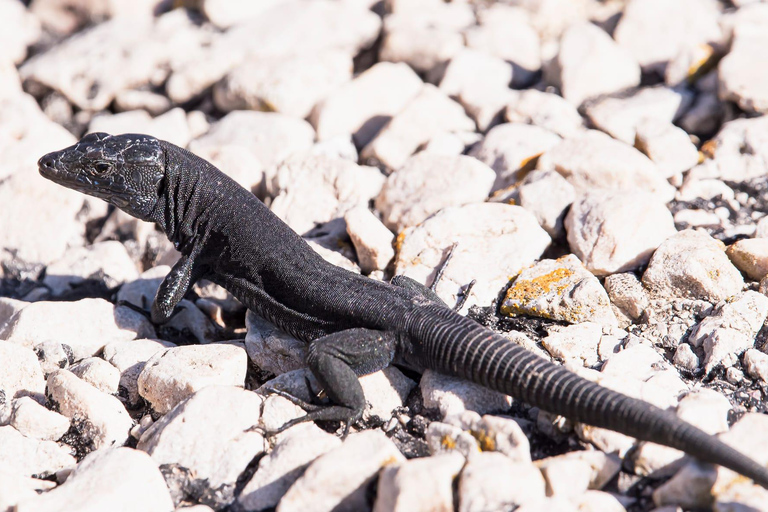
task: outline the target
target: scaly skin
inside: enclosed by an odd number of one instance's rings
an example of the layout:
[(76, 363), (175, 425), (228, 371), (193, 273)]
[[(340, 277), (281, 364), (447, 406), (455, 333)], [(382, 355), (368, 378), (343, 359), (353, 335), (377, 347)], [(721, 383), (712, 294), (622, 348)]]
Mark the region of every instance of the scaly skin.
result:
[(225, 287), (249, 308), (309, 344), (307, 363), (334, 405), (312, 409), (301, 421), (321, 419), (352, 421), (360, 417), (366, 403), (357, 377), (381, 369), (392, 363), (418, 370), (429, 369), (467, 379), (566, 418), (680, 449), (701, 460), (725, 466), (768, 488), (768, 470), (705, 432), (656, 407), (595, 384), (528, 351), (449, 309), (431, 291), (401, 275), (388, 285), (344, 270), (324, 261), (304, 241), (251, 194), (207, 162), (174, 145), (145, 135), (90, 134), (72, 147), (46, 155), (38, 161), (41, 175), (61, 185), (101, 198), (140, 219), (158, 224), (183, 255), (162, 283), (152, 306), (152, 320), (158, 324), (167, 320), (192, 283), (204, 277)]

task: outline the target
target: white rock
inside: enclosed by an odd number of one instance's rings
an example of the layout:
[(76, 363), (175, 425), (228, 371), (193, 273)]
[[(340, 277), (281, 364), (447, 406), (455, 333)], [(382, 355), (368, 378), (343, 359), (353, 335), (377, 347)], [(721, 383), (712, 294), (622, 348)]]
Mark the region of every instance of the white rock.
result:
[(393, 410), (403, 406), (412, 389), (416, 386), (415, 382), (406, 376), (399, 370), (392, 365), (380, 371), (360, 377), (360, 381), (366, 400), (371, 407), (366, 409), (366, 414), (370, 416), (377, 416), (385, 420), (392, 417)]
[(485, 452), (476, 454), (469, 458), (461, 474), (459, 482), (459, 512), (482, 512), (492, 510), (503, 510), (511, 506), (518, 506), (526, 503), (539, 501), (545, 497), (545, 483), (540, 471), (533, 464), (516, 462), (499, 453)]
[(146, 339), (137, 339), (135, 340), (111, 342), (104, 346), (103, 356), (108, 362), (119, 370), (120, 374), (119, 387), (124, 388), (127, 393), (128, 403), (132, 405), (138, 404), (139, 397), (137, 380), (147, 361), (158, 352), (164, 352), (166, 348), (175, 346), (175, 344), (165, 341)]
[(271, 323), (249, 310), (246, 317), (247, 334), (245, 338), (245, 349), (251, 361), (264, 371), (277, 375), (306, 367), (306, 359), (307, 343), (299, 340), (279, 329)]
[(437, 286), (436, 292), (448, 305), (455, 303), (464, 286), (475, 278), (476, 282), (463, 309), (475, 304), (487, 305), (494, 300), (511, 275), (515, 275), (523, 268), (533, 263), (550, 243), (550, 237), (539, 226), (532, 214), (517, 206), (494, 203), (484, 203), (444, 209), (417, 226), (404, 233), (395, 262), (395, 275), (403, 274), (423, 284), (430, 285), (434, 271), (443, 261), (449, 249), (453, 246), (452, 255)]
[(564, 137), (569, 137), (581, 130), (583, 126), (583, 121), (581, 116), (573, 105), (558, 95), (551, 93), (543, 92), (533, 89), (521, 91), (506, 107), (505, 118), (509, 123), (524, 123), (536, 125)]
[(137, 381), (139, 394), (149, 402), (157, 413), (162, 414), (167, 413), (182, 401), (201, 389), (211, 386), (243, 386), (247, 369), (247, 355), (243, 349), (234, 345), (222, 343), (205, 345), (192, 345), (169, 348), (165, 351), (157, 353), (147, 361)]
[(717, 2), (709, 1), (684, 0), (673, 2), (666, 2), (662, 0), (642, 1), (633, 0), (629, 2), (615, 32), (616, 41), (631, 52), (646, 72), (656, 71), (663, 73), (667, 63), (681, 50), (712, 42), (717, 42), (723, 37), (718, 23), (719, 9)]
[(238, 504), (247, 510), (259, 510), (271, 507), (275, 507), (286, 492), (301, 475), (308, 464), (325, 453), (341, 445), (341, 441), (337, 436), (330, 434), (311, 424), (304, 425), (287, 430), (278, 440), (270, 452), (260, 460), (258, 468), (256, 472), (243, 489), (238, 498)]
[(456, 453), (447, 453), (429, 457), (409, 460), (397, 465), (389, 465), (382, 470), (378, 479), (377, 498), (373, 508), (374, 512), (425, 510), (446, 511), (453, 510), (453, 481), (460, 473), (464, 464), (464, 457)]
[(447, 3), (433, 0), (385, 0), (387, 12), (393, 13), (385, 19), (387, 28), (396, 28), (407, 27), (422, 28), (435, 27), (455, 31), (464, 30), (475, 23), (475, 16), (471, 6), (463, 2)]
[(422, 152), (408, 159), (404, 166), (388, 177), (375, 201), (376, 209), (381, 212), (383, 223), (391, 230), (398, 233), (409, 226), (416, 226), (435, 213), (448, 207), (465, 205), (472, 203), (480, 203), (488, 197), (495, 175), (488, 166), (468, 156), (448, 156)]
[(54, 512), (62, 510), (76, 510), (84, 512), (96, 512), (106, 510), (117, 512), (129, 512), (135, 510), (150, 512), (165, 512), (173, 510), (173, 503), (163, 480), (163, 476), (151, 459), (145, 454), (129, 448), (119, 448), (98, 451), (89, 455), (80, 462), (62, 485), (37, 497), (26, 500), (17, 505), (17, 512)]
[[(511, 461), (527, 463), (531, 463), (530, 443), (518, 422), (511, 418), (502, 416), (488, 415), (481, 416), (476, 412), (468, 410), (458, 414), (450, 415), (445, 418), (446, 424), (457, 427), (474, 438), (479, 449), (484, 452), (495, 451), (502, 453)], [(427, 437), (432, 450), (432, 443), (428, 432)], [(462, 453), (470, 458), (474, 453)]]
[(36, 42), (41, 34), (41, 28), (38, 19), (29, 12), (21, 2), (10, 0), (3, 0), (0, 4), (0, 20), (2, 20), (2, 30), (0, 30), (0, 60), (16, 64), (22, 63), (27, 54), (27, 47)]
[(640, 68), (637, 62), (628, 51), (616, 44), (606, 32), (591, 23), (584, 22), (574, 24), (565, 31), (560, 41), (560, 50), (550, 69), (544, 74), (548, 82), (559, 87), (563, 97), (576, 107), (589, 98), (603, 94), (616, 92), (640, 84)]
[(727, 398), (718, 392), (706, 388), (704, 389), (699, 389), (686, 395), (680, 402), (676, 411), (677, 416), (710, 434), (716, 434), (728, 431), (729, 425), (728, 420), (728, 416), (731, 409), (731, 404)]
[(248, 59), (233, 70), (222, 80), (216, 84), (213, 90), (213, 96), (216, 106), (223, 111), (250, 110), (272, 111), (298, 118), (306, 118), (318, 102), (352, 78), (352, 57), (344, 52), (333, 51), (314, 55), (301, 55), (290, 58), (281, 57)]
[(0, 297), (0, 328), (1, 330), (4, 324), (24, 307), (29, 304), (28, 302), (7, 297)]
[(764, 382), (768, 382), (768, 355), (755, 349), (751, 348), (745, 351), (743, 359), (744, 365), (748, 374), (753, 378), (762, 380)]
[(434, 455), (436, 454), (457, 452), (467, 458), (481, 452), (478, 440), (470, 433), (459, 427), (451, 424), (434, 421), (428, 425), (425, 435), (430, 454)]
[[(512, 316), (522, 314), (564, 321), (577, 324), (588, 321), (599, 330), (596, 335), (598, 341), (602, 333), (599, 324), (616, 325), (616, 318), (610, 307), (608, 295), (595, 276), (584, 267), (575, 255), (570, 254), (556, 260), (543, 260), (523, 270), (515, 279), (512, 285), (507, 291), (500, 310), (504, 314)], [(552, 343), (561, 343), (566, 340), (557, 336), (558, 342), (553, 338)], [(577, 339), (572, 342), (580, 343)]]
[(375, 270), (384, 270), (395, 255), (393, 246), (394, 235), (366, 206), (359, 206), (350, 210), (345, 214), (344, 219), (347, 226), (347, 231), (353, 243), (363, 273), (368, 274)]
[(674, 364), (680, 368), (693, 372), (699, 367), (700, 363), (698, 356), (694, 352), (689, 344), (685, 343), (678, 345), (673, 358)]
[(86, 382), (92, 385), (101, 391), (110, 394), (117, 394), (120, 381), (120, 370), (103, 359), (96, 357), (91, 357), (85, 359), (69, 368), (70, 371)]
[(439, 84), (439, 88), (446, 94), (452, 97), (460, 97), (472, 90), (483, 91), (504, 89), (510, 85), (513, 75), (512, 65), (502, 59), (481, 51), (469, 49), (463, 49), (451, 59)]
[(260, 15), (278, 3), (285, 0), (264, 0), (259, 2), (223, 0), (205, 0), (201, 2), (200, 9), (207, 19), (220, 28), (225, 29), (241, 23), (250, 18)]
[(686, 132), (670, 123), (651, 119), (645, 119), (636, 126), (636, 146), (644, 153), (657, 165), (660, 172), (664, 177), (669, 178), (688, 170), (697, 164), (699, 160), (699, 154), (697, 149)]
[(707, 143), (704, 149), (711, 155), (712, 160), (707, 160), (701, 165), (694, 168), (691, 172), (704, 171), (706, 178), (718, 178), (730, 181), (743, 181), (763, 175), (768, 157), (768, 116), (760, 116), (755, 118), (737, 119), (725, 123), (715, 137)]
[[(534, 214), (542, 228), (553, 238), (565, 238), (564, 221), (567, 207), (571, 205), (575, 197), (575, 189), (566, 179), (553, 170), (535, 170), (528, 173), (516, 188), (517, 196), (517, 203), (525, 209)], [(501, 196), (495, 195), (492, 200), (497, 200)]]
[(24, 500), (37, 497), (39, 493), (45, 492), (56, 486), (55, 482), (33, 478), (18, 475), (11, 471), (4, 469), (0, 469), (0, 510), (6, 512), (14, 510), (13, 507), (18, 503)]
[(484, 133), (497, 124), (503, 122), (505, 109), (508, 104), (516, 100), (519, 96), (518, 91), (496, 85), (479, 82), (463, 89), (457, 98), (467, 112), (475, 121), (480, 132)]
[(137, 110), (113, 114), (100, 115), (93, 118), (88, 127), (88, 132), (104, 132), (113, 134), (128, 133), (141, 133), (153, 136), (159, 139), (167, 141), (182, 147), (186, 147), (192, 138), (185, 111), (177, 107), (153, 118), (145, 110)]
[(725, 254), (723, 244), (704, 233), (688, 230), (678, 233), (664, 241), (655, 252), (642, 278), (644, 285), (657, 297), (688, 297), (717, 302), (738, 293), (743, 288), (743, 278), (736, 268), (730, 262)]
[(299, 154), (288, 159), (277, 168), (274, 175), (267, 183), (267, 190), (274, 198), (269, 208), (299, 234), (303, 234), (316, 226), (344, 216), (346, 212), (355, 207), (368, 204), (380, 191), (385, 179), (378, 169), (372, 167), (360, 166), (351, 161), (319, 155)]
[(475, 131), (475, 124), (465, 113), (461, 105), (448, 98), (445, 94), (431, 84), (425, 84), (419, 93), (394, 116), (362, 151), (361, 157), (380, 163), (392, 170), (398, 170), (418, 148), (440, 134), (450, 132)]
[(172, 109), (171, 101), (165, 96), (152, 91), (135, 89), (131, 89), (118, 92), (115, 97), (114, 104), (116, 112), (126, 112), (138, 110), (144, 110), (152, 116), (158, 116)]
[(43, 478), (54, 474), (61, 469), (69, 468), (75, 465), (76, 461), (67, 449), (52, 441), (39, 440), (24, 436), (12, 426), (0, 426), (0, 449), (3, 454), (3, 468), (19, 476), (34, 476)]
[(133, 16), (146, 18), (151, 17), (161, 2), (157, 0), (140, 0), (129, 6), (121, 2), (115, 2), (100, 0), (36, 0), (35, 4), (30, 6), (30, 10), (40, 21), (46, 30), (51, 32), (60, 38), (69, 35), (90, 24), (97, 20), (101, 21), (116, 17), (129, 17)]
[(648, 192), (598, 191), (585, 194), (574, 202), (565, 220), (565, 225), (571, 250), (581, 259), (586, 268), (597, 275), (603, 275), (635, 269), (647, 263), (656, 248), (666, 239), (676, 233), (672, 216), (664, 204), (660, 202), (656, 196)]
[(83, 442), (88, 443), (95, 450), (106, 447), (123, 445), (128, 439), (133, 422), (122, 403), (118, 399), (99, 390), (77, 377), (67, 370), (58, 370), (49, 376), (47, 383), (47, 394), (50, 400), (56, 403), (61, 414), (65, 416), (71, 420)]
[(70, 365), (74, 363), (74, 355), (70, 346), (54, 340), (47, 340), (34, 346), (35, 355), (37, 355), (40, 366), (46, 378), (56, 370), (69, 368)]
[(752, 112), (763, 113), (768, 112), (768, 97), (765, 93), (765, 88), (768, 84), (768, 76), (758, 67), (753, 66), (754, 58), (762, 53), (768, 44), (768, 37), (765, 32), (765, 25), (748, 30), (740, 27), (735, 32), (730, 51), (718, 65), (719, 91), (719, 96), (722, 100), (736, 102), (741, 109)]
[(403, 109), (422, 89), (422, 83), (418, 76), (405, 64), (397, 64), (380, 62), (356, 77), (354, 80), (338, 88), (317, 105), (310, 119), (317, 132), (318, 140), (326, 140), (339, 135), (352, 134), (358, 148), (367, 145), (393, 116)]
[(642, 284), (635, 274), (631, 273), (617, 273), (606, 277), (604, 283), (605, 289), (613, 305), (617, 307), (630, 318), (634, 320), (638, 319), (649, 305), (649, 297)]
[(30, 397), (22, 397), (12, 401), (10, 407), (9, 424), (25, 436), (46, 441), (57, 441), (69, 430), (70, 420), (62, 415), (47, 409)]
[(657, 168), (650, 159), (634, 148), (596, 130), (590, 130), (566, 139), (543, 154), (538, 160), (537, 168), (545, 170), (549, 169), (556, 170), (572, 184), (578, 193), (587, 192), (600, 188), (619, 190), (643, 190), (654, 193), (665, 202), (670, 201), (674, 196), (674, 190), (659, 173)]
[(577, 497), (589, 489), (600, 489), (608, 483), (621, 469), (621, 463), (618, 457), (597, 451), (582, 451), (569, 453), (536, 461), (536, 466), (541, 470), (547, 485), (547, 496)]
[(428, 370), (423, 373), (420, 385), (424, 406), (429, 409), (438, 409), (443, 417), (460, 414), (467, 409), (482, 414), (488, 412), (495, 412), (508, 409), (511, 404), (511, 397), (456, 377), (451, 377)]
[(598, 100), (586, 106), (585, 113), (594, 126), (615, 138), (631, 145), (635, 144), (636, 134), (638, 125), (647, 120), (671, 123), (679, 117), (692, 101), (692, 95), (683, 90), (677, 90), (665, 87), (640, 88), (629, 96), (609, 97)]
[(29, 348), (5, 341), (0, 341), (0, 360), (4, 362), (0, 367), (0, 390), (7, 401), (25, 396), (29, 396), (40, 402), (44, 401), (45, 382), (43, 373), (35, 353)]
[(562, 141), (559, 136), (538, 126), (523, 124), (505, 123), (494, 127), (487, 134), (480, 144), (474, 147), (470, 154), (491, 167), (497, 174), (493, 189), (497, 190), (505, 188), (516, 183), (526, 171), (535, 166), (536, 158)]
[(94, 279), (101, 281), (108, 288), (113, 288), (125, 282), (138, 278), (139, 274), (124, 245), (117, 241), (105, 241), (86, 247), (69, 249), (61, 258), (47, 266), (43, 284), (49, 288), (54, 296), (60, 295), (74, 288), (85, 280)]
[(255, 393), (233, 386), (210, 386), (199, 391), (180, 404), (172, 411), (156, 422), (142, 435), (137, 448), (148, 453), (158, 465), (167, 465), (179, 470), (171, 474), (166, 474), (166, 481), (171, 489), (183, 494), (174, 498), (182, 498), (184, 491), (198, 488), (198, 493), (204, 493), (204, 503), (219, 509), (232, 501), (236, 481), (254, 457), (265, 450), (265, 442), (261, 434), (250, 430), (259, 420), (263, 399)]
[(728, 247), (726, 254), (734, 265), (751, 279), (758, 281), (764, 278), (768, 273), (768, 239), (764, 238), (756, 238), (752, 239), (743, 239), (737, 241)]
[[(590, 490), (571, 500), (578, 508), (579, 512), (627, 512), (619, 497), (605, 492)], [(655, 512), (663, 512), (657, 510)]]
[[(76, 361), (93, 355), (100, 351), (107, 342), (154, 336), (154, 330), (150, 322), (142, 315), (125, 307), (117, 307), (103, 299), (82, 299), (75, 302), (39, 302), (31, 304), (20, 311), (9, 321), (0, 333), (0, 338), (24, 346), (31, 347), (47, 340), (53, 340), (71, 347)], [(72, 322), (72, 318), (87, 318), (86, 322)]]
[[(456, 55), (464, 46), (464, 38), (461, 33), (449, 27), (429, 26), (421, 26), (410, 23), (401, 23), (397, 20), (406, 16), (393, 16), (385, 17), (385, 30), (379, 55), (381, 61), (406, 63), (415, 70), (422, 73), (429, 73)], [(437, 9), (446, 4), (436, 3)]]
[(546, 512), (554, 510), (558, 512), (580, 512), (576, 505), (572, 503), (569, 499), (562, 497), (547, 497), (547, 498), (522, 505), (515, 510), (515, 512)]
[(556, 329), (552, 328), (547, 337), (542, 339), (542, 344), (553, 357), (560, 360), (572, 362), (587, 367), (592, 367), (598, 363), (598, 349), (602, 336), (602, 328), (600, 324), (589, 322), (585, 322)]
[(250, 189), (260, 184), (264, 178), (262, 171), (281, 162), (293, 154), (307, 150), (312, 146), (315, 136), (314, 129), (305, 121), (289, 117), (280, 113), (262, 112), (236, 111), (230, 113), (214, 124), (206, 134), (192, 141), (189, 145), (190, 151), (209, 161), (246, 188)]

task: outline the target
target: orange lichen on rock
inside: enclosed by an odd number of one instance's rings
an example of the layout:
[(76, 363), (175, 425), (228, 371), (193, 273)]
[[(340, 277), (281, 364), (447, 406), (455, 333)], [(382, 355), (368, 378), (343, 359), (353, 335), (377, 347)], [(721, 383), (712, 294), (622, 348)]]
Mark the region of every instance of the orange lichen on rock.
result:
[(524, 312), (523, 308), (532, 301), (548, 293), (561, 294), (572, 284), (568, 279), (574, 274), (573, 270), (566, 268), (558, 268), (548, 273), (529, 280), (517, 280), (507, 292), (505, 301), (501, 308), (502, 313), (508, 315), (515, 315)]

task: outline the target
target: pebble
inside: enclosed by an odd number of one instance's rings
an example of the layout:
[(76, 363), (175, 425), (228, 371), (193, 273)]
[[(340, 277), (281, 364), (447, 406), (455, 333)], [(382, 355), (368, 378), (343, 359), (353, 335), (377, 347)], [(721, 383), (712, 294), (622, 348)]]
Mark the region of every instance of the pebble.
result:
[(8, 402), (15, 398), (29, 396), (42, 403), (44, 399), (45, 385), (44, 375), (34, 351), (30, 348), (6, 341), (0, 341), (0, 359), (3, 363), (0, 367), (0, 392)]
[(207, 19), (222, 30), (244, 22), (267, 11), (283, 0), (267, 0), (259, 2), (253, 2), (238, 0), (204, 0), (200, 2), (200, 9)]
[(728, 181), (743, 181), (762, 176), (764, 172), (764, 163), (768, 158), (768, 116), (761, 116), (753, 118), (737, 119), (724, 123), (718, 133), (707, 144), (704, 148), (711, 158), (691, 170), (691, 174), (705, 178), (717, 178)]
[(550, 131), (564, 138), (571, 137), (583, 129), (583, 119), (575, 107), (562, 97), (552, 93), (539, 91), (535, 89), (520, 91), (506, 106), (504, 117), (508, 123), (525, 123), (535, 125)]
[(462, 155), (451, 156), (422, 152), (408, 159), (403, 167), (388, 177), (375, 200), (376, 209), (381, 212), (383, 222), (390, 230), (399, 233), (406, 228), (418, 225), (433, 214), (446, 208), (482, 202), (488, 197), (495, 177), (494, 172), (486, 165), (471, 157)]
[(587, 367), (593, 367), (599, 362), (598, 350), (602, 337), (602, 328), (600, 324), (589, 321), (563, 327), (553, 326), (546, 337), (542, 339), (542, 345), (556, 359)]
[(434, 269), (440, 265), (453, 245), (452, 255), (436, 288), (437, 294), (449, 305), (455, 304), (464, 287), (475, 278), (476, 282), (462, 310), (474, 304), (487, 305), (497, 297), (500, 289), (508, 283), (510, 276), (515, 275), (523, 268), (533, 263), (550, 243), (550, 237), (539, 226), (534, 216), (519, 206), (494, 203), (486, 203), (445, 208), (417, 226), (404, 232), (398, 239), (399, 247), (395, 262), (395, 275), (403, 274), (423, 284), (429, 285), (434, 277)]
[(699, 359), (689, 344), (683, 343), (676, 348), (673, 358), (674, 364), (680, 368), (693, 372), (699, 367), (700, 363)]
[(743, 357), (744, 366), (748, 374), (752, 377), (760, 380), (764, 382), (768, 382), (768, 355), (756, 349), (750, 348), (745, 351)]
[(517, 98), (520, 93), (506, 87), (480, 84), (472, 87), (468, 87), (461, 91), (457, 98), (466, 111), (475, 122), (479, 132), (484, 133), (496, 125), (504, 121), (504, 114), (506, 106)]
[(54, 411), (47, 409), (30, 397), (22, 397), (11, 401), (8, 423), (25, 436), (45, 441), (57, 441), (70, 429), (70, 419)]
[(726, 254), (734, 265), (741, 271), (745, 273), (750, 279), (759, 281), (765, 277), (768, 273), (768, 239), (764, 238), (740, 239), (728, 247)]
[(465, 463), (464, 457), (456, 453), (445, 453), (426, 458), (409, 460), (396, 465), (388, 465), (381, 472), (378, 479), (377, 498), (373, 508), (374, 512), (405, 511), (421, 510), (448, 511), (454, 510), (453, 495), (453, 482), (459, 475)]
[(98, 357), (90, 357), (83, 360), (69, 368), (71, 372), (84, 381), (92, 385), (101, 391), (108, 394), (117, 394), (121, 375), (120, 370), (108, 362)]
[(18, 476), (45, 478), (55, 474), (59, 470), (73, 467), (76, 463), (75, 459), (69, 452), (67, 448), (52, 441), (34, 439), (23, 435), (12, 426), (0, 426), (0, 449), (3, 454), (3, 469), (9, 471)]
[(443, 417), (460, 414), (466, 410), (474, 411), (481, 414), (506, 410), (511, 406), (511, 397), (456, 377), (452, 377), (427, 370), (422, 376), (420, 383), (421, 392), (425, 407), (429, 409), (438, 409)]
[[(428, 25), (424, 26), (412, 23), (405, 23), (398, 21), (404, 17), (396, 13), (384, 18), (384, 32), (379, 57), (381, 61), (405, 63), (419, 73), (429, 73), (439, 66), (443, 65), (457, 54), (464, 46), (464, 36), (452, 27)], [(436, 3), (433, 9), (439, 9), (446, 4)]]
[(560, 50), (550, 68), (546, 69), (545, 78), (547, 82), (559, 88), (564, 98), (575, 106), (579, 106), (587, 99), (604, 94), (614, 93), (640, 84), (640, 67), (637, 62), (627, 50), (616, 44), (606, 32), (589, 22), (576, 22), (565, 30), (560, 41)]
[(56, 486), (56, 483), (45, 480), (21, 476), (9, 470), (4, 469), (0, 469), (0, 510), (6, 511), (12, 511), (14, 506), (18, 503), (24, 500), (37, 497), (39, 493), (42, 493)]
[(575, 504), (580, 512), (627, 512), (621, 501), (615, 495), (599, 491), (589, 490), (579, 496), (572, 499), (571, 503)]
[(165, 477), (175, 503), (189, 497), (217, 509), (222, 508), (233, 501), (236, 481), (252, 460), (265, 450), (265, 441), (261, 434), (249, 429), (258, 423), (263, 400), (258, 394), (233, 386), (219, 385), (207, 387), (196, 392), (172, 411), (153, 424), (140, 438), (137, 449), (148, 453), (156, 464), (166, 467)]
[(484, 452), (475, 454), (467, 460), (459, 480), (459, 512), (483, 512), (491, 510), (504, 510), (511, 507), (538, 502), (545, 497), (545, 482), (540, 471), (532, 464), (512, 461), (501, 453)]
[(34, 348), (35, 354), (37, 355), (40, 367), (47, 378), (52, 373), (59, 369), (68, 369), (74, 362), (74, 357), (72, 349), (69, 345), (62, 344), (54, 340), (48, 340), (38, 344)]
[(319, 512), (335, 510), (360, 510), (368, 507), (366, 495), (368, 488), (383, 467), (399, 464), (406, 461), (393, 443), (381, 431), (371, 430), (349, 435), (342, 445), (322, 455), (309, 465), (306, 471), (289, 489), (278, 506), (279, 512), (287, 512), (311, 510)]
[(765, 88), (768, 84), (768, 77), (754, 66), (754, 59), (761, 54), (768, 43), (768, 37), (765, 33), (765, 24), (750, 29), (740, 27), (734, 32), (734, 36), (730, 51), (718, 65), (719, 91), (721, 100), (736, 102), (742, 110), (762, 114), (768, 112), (768, 97), (765, 92)]
[(664, 241), (654, 253), (642, 278), (643, 283), (655, 297), (683, 297), (699, 299), (715, 302), (726, 299), (741, 291), (744, 283), (742, 276), (726, 257), (724, 244), (705, 233), (691, 230), (686, 230), (678, 233)]
[(159, 414), (166, 414), (187, 398), (202, 389), (211, 386), (244, 386), (247, 368), (247, 355), (243, 348), (230, 344), (222, 343), (218, 344), (179, 346), (155, 353), (146, 363), (137, 380), (139, 394), (152, 405), (153, 410)]
[(386, 420), (393, 416), (393, 411), (403, 406), (416, 383), (405, 375), (393, 365), (382, 370), (360, 377), (360, 382), (367, 402), (366, 413), (367, 417), (376, 416), (382, 419)]
[(158, 116), (172, 109), (172, 104), (166, 96), (148, 90), (131, 89), (117, 92), (114, 102), (116, 112), (126, 112), (140, 110), (146, 111), (151, 116)]
[(431, 84), (425, 84), (419, 93), (399, 111), (393, 117), (361, 152), (361, 157), (370, 163), (380, 164), (391, 170), (400, 169), (417, 149), (439, 135), (445, 133), (475, 131), (475, 122), (467, 116), (460, 104), (452, 100), (441, 91)]
[(344, 219), (347, 226), (347, 231), (354, 246), (362, 272), (367, 275), (376, 270), (385, 270), (396, 254), (393, 247), (394, 235), (367, 207), (359, 206), (350, 210), (345, 214)]
[[(518, 422), (512, 418), (487, 414), (482, 416), (475, 411), (467, 410), (461, 413), (445, 416), (445, 424), (460, 428), (463, 432), (471, 435), (476, 441), (477, 447), (483, 452), (495, 451), (504, 454), (510, 461), (527, 463), (531, 463), (531, 452), (529, 440)], [(470, 458), (478, 451), (464, 453), (465, 456)], [(434, 443), (430, 442), (431, 449)], [(428, 441), (430, 436), (428, 431)]]
[[(535, 170), (528, 173), (519, 184), (515, 186), (517, 194), (517, 204), (533, 214), (537, 219), (542, 228), (554, 239), (563, 239), (565, 235), (564, 221), (567, 210), (575, 198), (575, 189), (569, 182), (554, 170)], [(493, 199), (504, 197), (502, 192), (501, 196), (495, 195)]]
[(658, 200), (658, 196), (644, 191), (596, 191), (584, 194), (573, 203), (565, 220), (565, 225), (569, 245), (574, 254), (579, 257), (588, 270), (597, 275), (604, 275), (636, 269), (644, 265), (650, 260), (654, 250), (668, 238), (676, 233), (672, 216), (664, 204)]
[(439, 88), (446, 94), (452, 97), (459, 98), (471, 92), (475, 94), (488, 91), (500, 90), (508, 87), (512, 81), (513, 75), (513, 69), (512, 65), (500, 58), (481, 51), (466, 48), (457, 53), (448, 64), (439, 83)]
[(635, 145), (656, 164), (661, 174), (667, 178), (671, 178), (694, 167), (699, 161), (699, 152), (686, 132), (670, 123), (653, 119), (645, 119), (636, 126), (636, 138)]
[(19, 512), (54, 512), (62, 510), (76, 510), (84, 512), (95, 512), (105, 510), (117, 512), (127, 512), (138, 510), (149, 512), (166, 512), (173, 509), (173, 503), (160, 471), (152, 460), (144, 453), (128, 448), (98, 450), (86, 456), (71, 473), (64, 484), (40, 495), (20, 502), (15, 510)]
[(634, 273), (616, 273), (605, 277), (604, 286), (612, 305), (616, 306), (621, 312), (633, 320), (638, 320), (649, 305), (649, 297), (641, 282)]
[(185, 111), (181, 108), (176, 107), (153, 118), (146, 110), (136, 110), (114, 114), (106, 114), (95, 116), (88, 125), (88, 132), (104, 132), (113, 134), (128, 133), (143, 133), (185, 148), (192, 138)]
[(163, 352), (168, 348), (176, 345), (166, 341), (147, 339), (135, 339), (137, 340), (119, 341), (108, 343), (103, 350), (103, 358), (120, 372), (118, 388), (124, 388), (129, 405), (136, 406), (140, 398), (137, 381), (147, 361), (158, 352)]
[(246, 322), (247, 334), (245, 338), (245, 349), (250, 360), (259, 368), (274, 375), (280, 375), (295, 370), (306, 367), (307, 343), (297, 339), (281, 330), (268, 321), (260, 317), (254, 312), (249, 310), (246, 316)]
[(535, 464), (541, 471), (546, 482), (548, 496), (576, 497), (591, 489), (601, 489), (618, 474), (621, 468), (621, 460), (615, 455), (611, 455), (597, 451), (579, 451), (538, 460)]
[(449, 453), (456, 452), (468, 458), (475, 454), (481, 453), (481, 449), (477, 438), (467, 431), (455, 425), (444, 423), (437, 421), (433, 421), (428, 426), (425, 434), (425, 438), (431, 455), (442, 453)]

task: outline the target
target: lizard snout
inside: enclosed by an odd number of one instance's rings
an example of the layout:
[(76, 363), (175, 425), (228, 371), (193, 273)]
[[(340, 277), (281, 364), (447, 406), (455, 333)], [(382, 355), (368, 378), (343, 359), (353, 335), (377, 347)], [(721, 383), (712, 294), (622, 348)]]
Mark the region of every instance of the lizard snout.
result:
[(56, 162), (54, 157), (49, 153), (40, 158), (38, 162), (39, 172), (45, 176), (55, 175), (56, 171)]

